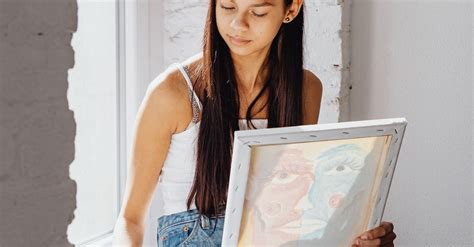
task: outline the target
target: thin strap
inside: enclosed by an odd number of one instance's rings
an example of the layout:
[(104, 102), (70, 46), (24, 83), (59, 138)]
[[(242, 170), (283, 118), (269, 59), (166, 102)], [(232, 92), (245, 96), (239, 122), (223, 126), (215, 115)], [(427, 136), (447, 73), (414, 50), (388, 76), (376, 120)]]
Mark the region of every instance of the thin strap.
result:
[(188, 88), (191, 90), (195, 100), (196, 100), (197, 103), (200, 111), (202, 111), (202, 106), (200, 101), (198, 97), (193, 88), (192, 82), (190, 78), (186, 68), (180, 63), (175, 63), (180, 70), (182, 74), (183, 74), (186, 81), (188, 85)]

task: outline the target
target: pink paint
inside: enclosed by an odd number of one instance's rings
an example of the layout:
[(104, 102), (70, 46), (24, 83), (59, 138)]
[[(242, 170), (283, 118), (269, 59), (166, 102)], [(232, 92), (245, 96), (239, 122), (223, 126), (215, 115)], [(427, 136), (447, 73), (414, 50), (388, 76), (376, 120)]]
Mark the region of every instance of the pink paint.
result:
[(332, 198), (330, 198), (328, 203), (331, 208), (336, 208), (340, 206), (342, 199), (343, 201), (344, 196), (341, 194), (336, 194), (332, 196), (330, 197)]

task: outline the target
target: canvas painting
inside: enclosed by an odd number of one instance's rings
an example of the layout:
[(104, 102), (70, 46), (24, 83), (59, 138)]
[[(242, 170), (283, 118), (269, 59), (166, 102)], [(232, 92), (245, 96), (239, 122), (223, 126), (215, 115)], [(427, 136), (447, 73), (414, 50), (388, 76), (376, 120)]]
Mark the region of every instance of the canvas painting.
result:
[[(234, 241), (226, 240), (228, 244), (234, 243), (238, 246), (350, 246), (353, 238), (381, 220), (375, 216), (376, 222), (371, 222), (374, 218), (374, 213), (381, 216), (384, 205), (378, 205), (388, 192), (388, 187), (383, 181), (393, 169), (393, 160), (388, 160), (390, 148), (394, 146), (394, 136), (399, 139), (398, 132), (394, 135), (380, 134), (369, 136), (357, 135), (351, 138), (323, 138), (319, 141), (285, 142), (268, 141), (269, 135), (261, 135), (267, 137), (267, 146), (260, 141), (252, 142), (259, 145), (248, 145), (248, 151), (236, 151), (234, 159), (238, 157), (237, 153), (247, 153), (244, 172), (239, 176), (246, 182), (239, 182), (235, 179), (238, 169), (233, 169), (234, 177), (231, 183), (232, 199), (226, 216), (233, 217), (230, 222), (238, 222), (239, 228), (234, 230)], [(228, 225), (223, 234), (233, 232)], [(259, 135), (254, 135), (252, 140), (257, 140)], [(240, 213), (234, 215), (237, 207)], [(238, 192), (238, 188), (246, 190)]]
[[(241, 246), (260, 246), (264, 245), (279, 246), (287, 244), (291, 245), (295, 241), (311, 240), (311, 244), (317, 242), (327, 244), (337, 244), (343, 246), (349, 246), (352, 239), (367, 226), (371, 211), (369, 202), (374, 200), (374, 193), (365, 193), (365, 188), (372, 188), (376, 181), (376, 174), (380, 172), (379, 162), (383, 161), (387, 151), (387, 141), (388, 137), (382, 137), (360, 138), (356, 139), (273, 146), (262, 146), (253, 148), (245, 197), (239, 244)], [(339, 243), (330, 243), (336, 238)], [(343, 235), (347, 239), (340, 239)]]

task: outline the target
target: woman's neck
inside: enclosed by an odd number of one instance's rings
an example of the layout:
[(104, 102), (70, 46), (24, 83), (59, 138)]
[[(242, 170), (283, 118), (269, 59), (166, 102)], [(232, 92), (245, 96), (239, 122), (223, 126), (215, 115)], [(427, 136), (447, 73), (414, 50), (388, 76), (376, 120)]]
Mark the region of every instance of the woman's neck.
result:
[(263, 86), (269, 75), (268, 60), (268, 54), (269, 48), (262, 51), (243, 56), (232, 54), (233, 63), (234, 65), (236, 74), (235, 75), (237, 82), (238, 88), (241, 93), (247, 95), (251, 95), (260, 91)]

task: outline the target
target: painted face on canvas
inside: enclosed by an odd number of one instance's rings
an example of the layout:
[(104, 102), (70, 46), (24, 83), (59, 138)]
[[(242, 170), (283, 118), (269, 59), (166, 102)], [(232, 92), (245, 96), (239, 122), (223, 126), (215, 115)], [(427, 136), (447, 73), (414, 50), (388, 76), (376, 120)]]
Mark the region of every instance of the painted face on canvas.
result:
[(283, 22), (285, 15), (285, 10), (284, 0), (216, 0), (216, 19), (218, 31), (230, 49), (231, 53), (239, 55), (246, 55), (261, 51), (269, 48), (274, 38), (278, 32)]
[(356, 145), (352, 144), (342, 144), (325, 151), (315, 159), (315, 176), (318, 178), (312, 186), (309, 192), (309, 199), (312, 205), (311, 209), (306, 211), (303, 216), (302, 226), (308, 229), (306, 232), (301, 232), (301, 239), (320, 239), (324, 233), (327, 222), (331, 220), (331, 217), (336, 210), (340, 210), (351, 202), (354, 196), (357, 196), (357, 188), (354, 187), (356, 180), (365, 164), (366, 153)]
[(295, 149), (287, 149), (280, 153), (277, 162), (272, 171), (270, 176), (264, 184), (258, 198), (254, 203), (258, 213), (258, 217), (263, 223), (264, 231), (277, 231), (289, 234), (294, 234), (304, 210), (310, 205), (307, 198), (307, 194), (310, 187), (314, 180), (313, 169), (312, 162), (302, 156), (302, 151)]

